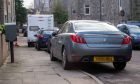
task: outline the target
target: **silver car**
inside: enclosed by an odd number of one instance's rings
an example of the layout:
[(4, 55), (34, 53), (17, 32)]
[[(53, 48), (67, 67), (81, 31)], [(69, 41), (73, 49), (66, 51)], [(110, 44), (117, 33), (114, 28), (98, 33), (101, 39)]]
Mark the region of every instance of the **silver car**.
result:
[(57, 33), (53, 33), (53, 37), (51, 40), (51, 52), (50, 57), (51, 61), (55, 61), (57, 59), (62, 60), (62, 65), (65, 70), (70, 69), (73, 63), (82, 62), (95, 62), (104, 63), (109, 62), (113, 63), (114, 66), (116, 70), (123, 70), (125, 67), (127, 62), (130, 61), (130, 60), (132, 56), (132, 50), (131, 37), (125, 34), (120, 31), (114, 26), (108, 23), (104, 22), (88, 20), (70, 20), (72, 21), (67, 21), (64, 25)]

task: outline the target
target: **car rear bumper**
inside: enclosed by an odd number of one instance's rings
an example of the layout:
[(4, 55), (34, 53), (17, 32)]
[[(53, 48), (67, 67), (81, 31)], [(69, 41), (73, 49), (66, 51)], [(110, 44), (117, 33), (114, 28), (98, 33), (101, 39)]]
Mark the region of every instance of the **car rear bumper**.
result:
[(42, 41), (38, 41), (38, 44), (40, 48), (47, 48), (48, 44), (47, 46), (47, 42)]
[(67, 50), (69, 51), (68, 54), (68, 61), (71, 62), (94, 62), (93, 59), (95, 56), (102, 57), (112, 57), (114, 58), (114, 62), (126, 62), (130, 60), (132, 56), (132, 49), (131, 45), (125, 45), (119, 48), (90, 48), (85, 45), (79, 46), (80, 45), (75, 45), (69, 49)]

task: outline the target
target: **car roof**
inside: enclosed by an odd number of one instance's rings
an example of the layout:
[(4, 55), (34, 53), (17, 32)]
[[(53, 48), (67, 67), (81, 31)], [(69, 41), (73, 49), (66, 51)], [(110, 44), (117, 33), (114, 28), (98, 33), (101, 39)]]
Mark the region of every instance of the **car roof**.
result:
[[(103, 21), (93, 20), (69, 20), (68, 22), (72, 23), (81, 22), (87, 22), (96, 23), (101, 22)], [(107, 23), (107, 22), (106, 21), (106, 23)]]
[(117, 27), (122, 26), (128, 26), (126, 27), (131, 26), (135, 26), (140, 27), (136, 25), (127, 24), (123, 23), (125, 24), (118, 24)]

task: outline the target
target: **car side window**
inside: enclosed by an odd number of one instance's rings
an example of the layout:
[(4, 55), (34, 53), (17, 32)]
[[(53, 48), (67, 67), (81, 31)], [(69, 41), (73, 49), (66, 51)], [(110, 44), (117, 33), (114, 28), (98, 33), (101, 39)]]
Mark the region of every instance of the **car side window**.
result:
[(68, 32), (69, 24), (67, 22), (64, 26), (63, 31), (62, 29), (62, 33), (64, 33)]
[(68, 33), (73, 33), (74, 31), (72, 24), (69, 24), (68, 29)]
[(123, 32), (123, 27), (121, 26), (119, 26), (118, 29)]
[(123, 26), (122, 32), (125, 32), (123, 33), (129, 34), (129, 31), (127, 27), (125, 26)]
[(68, 23), (65, 23), (63, 27), (59, 30), (58, 34), (63, 33), (69, 32), (68, 31)]
[(44, 30), (42, 33), (42, 34), (46, 34)]
[(43, 34), (43, 31), (41, 31), (40, 34)]
[(41, 31), (36, 32), (39, 34), (41, 34)]

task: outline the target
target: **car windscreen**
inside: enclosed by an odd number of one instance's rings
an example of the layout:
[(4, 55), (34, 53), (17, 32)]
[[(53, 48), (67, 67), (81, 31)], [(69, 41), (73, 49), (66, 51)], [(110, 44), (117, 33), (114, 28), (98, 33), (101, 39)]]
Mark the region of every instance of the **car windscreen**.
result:
[(29, 29), (31, 31), (38, 31), (39, 29), (39, 27), (37, 26), (30, 26)]
[(140, 27), (133, 25), (129, 25), (128, 27), (131, 33), (136, 33), (140, 32)]
[(54, 32), (52, 31), (43, 31), (43, 34), (52, 34)]
[(81, 30), (92, 31), (115, 31), (113, 32), (119, 31), (115, 26), (107, 24), (108, 23), (100, 22), (75, 22), (74, 25), (74, 29), (77, 31)]

